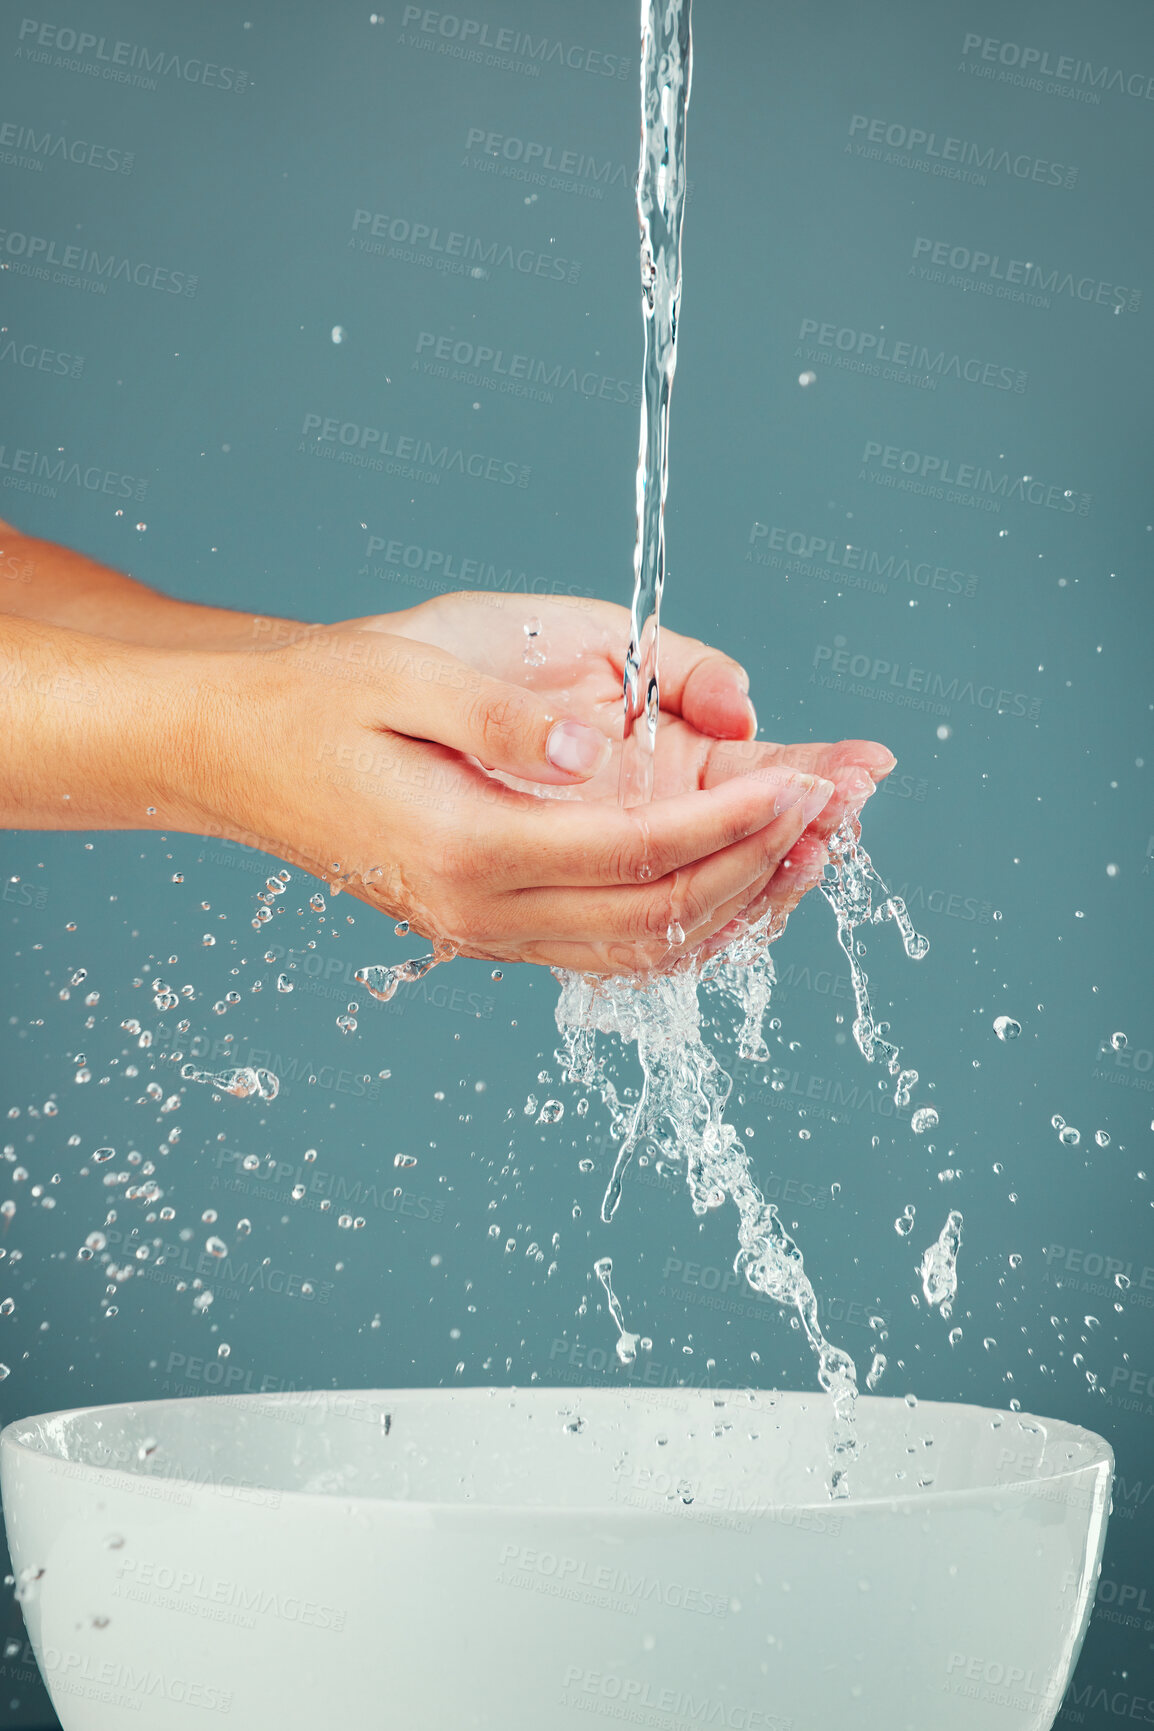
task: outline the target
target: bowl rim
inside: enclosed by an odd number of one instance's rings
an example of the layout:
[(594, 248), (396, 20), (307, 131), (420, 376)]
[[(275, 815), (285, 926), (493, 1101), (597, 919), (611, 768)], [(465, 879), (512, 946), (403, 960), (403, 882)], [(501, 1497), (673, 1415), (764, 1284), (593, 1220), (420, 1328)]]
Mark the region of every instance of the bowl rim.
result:
[[(615, 1518), (668, 1518), (668, 1510), (656, 1498), (651, 1509), (615, 1502), (572, 1505), (384, 1497), (343, 1490), (335, 1493), (248, 1483), (226, 1476), (208, 1482), (180, 1474), (139, 1473), (125, 1467), (66, 1459), (37, 1444), (35, 1429), (55, 1420), (223, 1403), (272, 1408), (369, 1399), (379, 1403), (408, 1399), (447, 1405), (476, 1405), (511, 1396), (540, 1405), (543, 1401), (582, 1399), (608, 1406), (625, 1404), (633, 1394), (644, 1398), (645, 1389), (540, 1384), (527, 1386), (472, 1385), (460, 1388), (326, 1389), (204, 1395), (97, 1404), (32, 1415), (11, 1422), (0, 1431), (0, 1469), (7, 1469), (12, 1455), (71, 1468), (76, 1479), (89, 1474), (104, 1487), (132, 1492), (142, 1481), (170, 1486), (173, 1490), (244, 1501), (243, 1492), (276, 1497), (283, 1503), (331, 1505), (338, 1501), (371, 1502), (392, 1508), (473, 1514), (488, 1511), (587, 1518), (592, 1509), (612, 1510)], [(820, 1512), (832, 1518), (871, 1508), (912, 1509), (960, 1503), (988, 1502), (991, 1494), (1044, 1496), (1047, 1489), (1107, 1467), (1113, 1483), (1115, 1456), (1107, 1439), (1069, 1421), (961, 1402), (920, 1400), (912, 1410), (926, 1413), (959, 1412), (1043, 1427), (1047, 1440), (1056, 1434), (1089, 1449), (1084, 1459), (1041, 1477), (1023, 1472), (1002, 1481), (942, 1489), (929, 1485), (871, 1495), (854, 1494), (851, 1465), (849, 1497), (833, 1499), (816, 1484), (812, 1496), (736, 1507), (730, 1515), (780, 1522), (793, 1513)], [(827, 1402), (822, 1391), (735, 1389), (677, 1386), (661, 1392), (712, 1408), (717, 1396), (769, 1395), (791, 1407)], [(677, 1508), (676, 1517), (708, 1524), (724, 1512), (705, 1505)], [(904, 1396), (859, 1396), (868, 1407), (906, 1405)]]

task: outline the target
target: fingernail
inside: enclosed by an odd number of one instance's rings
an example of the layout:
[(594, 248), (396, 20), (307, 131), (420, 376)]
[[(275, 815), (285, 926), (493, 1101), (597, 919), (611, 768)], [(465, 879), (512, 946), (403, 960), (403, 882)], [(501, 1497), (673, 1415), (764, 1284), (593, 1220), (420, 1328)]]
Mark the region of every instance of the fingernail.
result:
[(779, 791), (775, 804), (775, 815), (781, 815), (801, 803), (804, 820), (807, 824), (827, 803), (833, 791), (833, 784), (825, 779), (806, 775), (798, 775)]
[(816, 778), (812, 789), (806, 796), (802, 804), (802, 815), (804, 824), (808, 825), (827, 805), (834, 792), (834, 785), (831, 781), (821, 778)]
[(546, 745), (546, 758), (552, 767), (571, 774), (591, 774), (607, 760), (611, 750), (610, 741), (596, 729), (577, 721), (568, 720), (555, 724), (548, 735)]
[(752, 723), (752, 731), (755, 736), (758, 726), (756, 711), (753, 704), (746, 695), (745, 701), (745, 705)]
[(848, 778), (846, 786), (846, 799), (847, 811), (856, 816), (861, 810), (868, 799), (876, 790), (875, 783), (866, 771), (858, 769)]

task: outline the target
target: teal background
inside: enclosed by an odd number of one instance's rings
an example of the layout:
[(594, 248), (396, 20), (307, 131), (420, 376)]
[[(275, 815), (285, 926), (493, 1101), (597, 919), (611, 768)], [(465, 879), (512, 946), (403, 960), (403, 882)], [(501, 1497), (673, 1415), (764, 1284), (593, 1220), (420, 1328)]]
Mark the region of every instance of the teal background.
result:
[[(887, 928), (869, 937), (870, 981), (942, 1122), (928, 1143), (892, 1114), (855, 1047), (831, 912), (810, 896), (777, 947), (775, 1075), (734, 1061), (737, 1124), (805, 1252), (830, 1334), (866, 1369), (884, 1316), (890, 1365), (878, 1392), (1021, 1407), (1087, 1425), (1112, 1440), (1120, 1473), (1095, 1616), (1061, 1723), (1105, 1727), (1154, 1690), (1154, 1147), (1154, 1023), (1148, 982), (1154, 827), (1150, 798), (1152, 157), (1154, 26), (1138, 4), (730, 4), (697, 6), (680, 356), (672, 414), (666, 622), (743, 658), (766, 738), (880, 738), (899, 766), (868, 810), (865, 843), (933, 947), (915, 967)], [(632, 177), (637, 156), (636, 7), (602, 0), (511, 0), (417, 19), (347, 4), (125, 4), (60, 11), (48, 24), (192, 60), (144, 85), (113, 82), (93, 50), (67, 56), (7, 8), (0, 24), (1, 123), (131, 156), (131, 172), (88, 166), (3, 141), (0, 514), (183, 597), (325, 621), (413, 605), (471, 558), (495, 574), (473, 583), (628, 599), (640, 346)], [(607, 1167), (604, 1117), (558, 1080), (551, 975), (459, 960), (384, 1007), (351, 986), (355, 967), (417, 952), (358, 902), (308, 908), (315, 885), (297, 873), (266, 931), (250, 925), (272, 859), (190, 835), (5, 836), (2, 1192), (18, 1204), (3, 1237), (0, 1420), (76, 1404), (242, 1389), (626, 1380), (591, 1264), (608, 1253), (629, 1326), (654, 1338), (633, 1379), (813, 1387), (814, 1363), (785, 1317), (730, 1285), (734, 1215), (696, 1222), (682, 1193), (635, 1171), (611, 1228), (596, 1219)], [(122, 1231), (143, 1208), (101, 1182), (131, 1149), (154, 1161), (176, 1220), (105, 1316), (102, 1268), (75, 1255), (112, 1203)], [(524, 486), (444, 471), (436, 483), (322, 460), (307, 416), (385, 429), (508, 464)], [(181, 292), (112, 279), (103, 295), (28, 274), (22, 235), (162, 269)], [(921, 1304), (916, 1262), (953, 1206), (965, 1214), (956, 1344)], [(999, 79), (986, 38), (1109, 69), (1092, 102)], [(9, 1594), (0, 1613), (0, 1725), (53, 1725)], [(518, 397), (488, 368), (426, 372), (421, 334), (532, 357), (558, 381)], [(271, 1106), (181, 1085), (173, 1049), (210, 1062), (268, 1062), (283, 1079)], [(28, 490), (25, 451), (57, 454), (133, 481), (129, 502), (64, 480)], [(438, 18), (531, 35), (545, 57), (458, 58)], [(929, 460), (991, 474), (978, 503), (892, 485)], [(391, 222), (477, 240), (466, 274), (445, 274)], [(174, 1286), (196, 1277), (210, 1228), (231, 1246), (207, 1318)], [(869, 136), (873, 124), (934, 134), (912, 164)], [(1052, 281), (1032, 302), (998, 296), (1012, 259)], [(527, 144), (594, 162), (520, 179)], [(356, 211), (379, 214), (401, 256), (363, 252)], [(984, 184), (933, 174), (960, 154), (992, 155)], [(155, 975), (198, 994), (169, 1017), (152, 1008)], [(540, 1127), (523, 1110), (529, 1092), (567, 1103), (561, 1123)], [(926, 349), (922, 362), (875, 361), (866, 336)], [(1059, 1144), (1053, 1113), (1081, 1129), (1077, 1149)], [(1004, 1012), (1023, 1024), (1013, 1045), (992, 1032)], [(335, 1018), (360, 1000), (357, 1032), (342, 1035)], [(918, 1210), (909, 1240), (892, 1228), (907, 1203)], [(813, 544), (865, 551), (832, 565)], [(183, 1096), (167, 1115), (145, 1090)]]

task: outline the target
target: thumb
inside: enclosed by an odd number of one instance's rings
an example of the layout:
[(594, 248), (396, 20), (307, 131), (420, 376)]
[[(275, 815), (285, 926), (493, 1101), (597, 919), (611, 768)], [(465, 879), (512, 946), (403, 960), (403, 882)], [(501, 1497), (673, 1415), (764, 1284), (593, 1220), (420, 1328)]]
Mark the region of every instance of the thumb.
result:
[(611, 740), (599, 729), (556, 710), (537, 694), (511, 683), (480, 673), (438, 647), (399, 639), (405, 650), (397, 679), (390, 678), (385, 718), (388, 727), (419, 739), (431, 740), (476, 758), (484, 765), (533, 782), (568, 785), (586, 781), (609, 763)]

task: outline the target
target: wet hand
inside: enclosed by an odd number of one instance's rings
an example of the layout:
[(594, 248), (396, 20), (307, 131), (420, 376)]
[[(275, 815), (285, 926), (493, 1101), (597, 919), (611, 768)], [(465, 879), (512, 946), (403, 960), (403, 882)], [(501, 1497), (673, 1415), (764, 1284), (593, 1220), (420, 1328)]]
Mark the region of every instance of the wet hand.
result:
[[(847, 816), (855, 818), (896, 760), (884, 745), (862, 740), (784, 745), (755, 740), (756, 718), (748, 697), (749, 680), (740, 664), (708, 645), (663, 629), (660, 650), (661, 711), (655, 761), (654, 798), (665, 799), (696, 789), (714, 788), (733, 777), (788, 768), (823, 778), (835, 784), (831, 798), (725, 928), (720, 941), (733, 937), (738, 921), (758, 919), (770, 908), (784, 921), (805, 892), (820, 880), (829, 838)], [(595, 600), (463, 592), (440, 597), (401, 612), (350, 622), (439, 646), (479, 671), (523, 687), (567, 714), (582, 719), (610, 741), (609, 752), (594, 773), (565, 789), (563, 798), (616, 804), (621, 755), (623, 666), (630, 616), (624, 607)], [(503, 782), (527, 790), (543, 778), (521, 779), (505, 774)]]
[[(217, 748), (199, 771), (199, 827), (212, 828), (293, 861), (464, 955), (503, 961), (523, 960), (594, 973), (631, 972), (668, 965), (671, 927), (681, 926), (687, 949), (706, 943), (762, 893), (833, 790), (828, 779), (767, 761), (663, 775), (652, 805), (630, 812), (616, 806), (611, 741), (585, 720), (612, 673), (589, 662), (590, 684), (556, 690), (494, 675), (444, 647), (388, 628), (403, 616), (302, 630), (293, 641), (253, 654), (203, 658), (200, 713), (211, 715)], [(543, 791), (562, 796), (588, 785), (593, 798), (539, 797)]]

